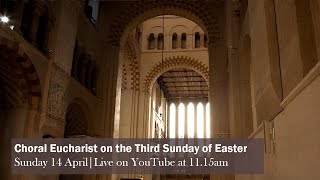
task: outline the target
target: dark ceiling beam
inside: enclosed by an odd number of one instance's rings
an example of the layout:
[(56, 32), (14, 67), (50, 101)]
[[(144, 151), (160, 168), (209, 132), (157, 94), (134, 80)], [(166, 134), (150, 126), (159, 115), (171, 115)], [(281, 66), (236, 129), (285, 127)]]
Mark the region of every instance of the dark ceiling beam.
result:
[(182, 98), (208, 98), (208, 96), (201, 94), (194, 94), (190, 95), (184, 95), (170, 96), (169, 96), (165, 98), (170, 99), (177, 98), (175, 99)]

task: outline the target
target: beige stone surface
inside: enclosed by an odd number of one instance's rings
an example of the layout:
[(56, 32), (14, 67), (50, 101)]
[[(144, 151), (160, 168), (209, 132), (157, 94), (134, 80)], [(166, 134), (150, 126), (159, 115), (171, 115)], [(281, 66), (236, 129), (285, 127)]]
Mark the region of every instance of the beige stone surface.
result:
[[(59, 176), (47, 176), (11, 175), (10, 170), (9, 147), (10, 138), (19, 137), (63, 137), (67, 134), (106, 138), (147, 138), (168, 136), (168, 107), (171, 102), (164, 98), (164, 93), (156, 79), (165, 72), (177, 68), (187, 68), (195, 71), (204, 77), (209, 86), (209, 95), (206, 101), (210, 103), (211, 137), (232, 138), (265, 138), (263, 132), (263, 122), (269, 122), (275, 133), (275, 139), (271, 141), (271, 152), (265, 153), (265, 173), (261, 175), (211, 175), (209, 179), (216, 180), (238, 179), (263, 180), (320, 179), (317, 171), (320, 148), (319, 137), (319, 99), (320, 93), (319, 59), (320, 53), (319, 0), (227, 0), (205, 1), (100, 1), (97, 21), (93, 22), (85, 13), (86, 5), (84, 1), (37, 1), (31, 6), (25, 1), (17, 1), (12, 11), (8, 12), (9, 24), (0, 23), (0, 102), (1, 162), (0, 179), (47, 179), (58, 180)], [(123, 177), (138, 177), (134, 174), (120, 175), (87, 175), (82, 178), (86, 180), (119, 179)], [(148, 38), (152, 32), (155, 38), (155, 49), (148, 49)], [(157, 48), (158, 36), (164, 32), (164, 50)], [(177, 49), (172, 48), (172, 35), (177, 33)], [(186, 32), (186, 48), (181, 48), (181, 35)], [(195, 35), (198, 31), (200, 35), (199, 48), (195, 47)], [(143, 175), (144, 179), (159, 179), (159, 176)], [(1, 11), (8, 7), (0, 1)], [(65, 126), (71, 127), (72, 131), (66, 133)], [(82, 130), (80, 134), (71, 134)], [(204, 43), (205, 35), (208, 42)], [(180, 177), (169, 179), (184, 179)]]

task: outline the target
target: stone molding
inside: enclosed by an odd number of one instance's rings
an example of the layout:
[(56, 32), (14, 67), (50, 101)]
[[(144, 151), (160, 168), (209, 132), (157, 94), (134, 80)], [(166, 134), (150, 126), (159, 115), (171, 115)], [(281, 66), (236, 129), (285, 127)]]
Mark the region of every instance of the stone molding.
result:
[(146, 92), (150, 92), (151, 86), (152, 83), (163, 73), (171, 69), (178, 68), (186, 68), (194, 70), (202, 75), (209, 85), (209, 67), (207, 66), (203, 63), (196, 59), (190, 57), (184, 56), (174, 56), (172, 57), (167, 58), (162, 62), (158, 62), (147, 74), (144, 81), (143, 87), (143, 91)]

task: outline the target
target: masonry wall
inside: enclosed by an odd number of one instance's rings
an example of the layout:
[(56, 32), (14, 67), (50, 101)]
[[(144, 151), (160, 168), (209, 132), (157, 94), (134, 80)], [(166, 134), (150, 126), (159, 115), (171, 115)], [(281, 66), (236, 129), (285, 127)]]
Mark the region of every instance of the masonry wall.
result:
[[(319, 8), (316, 1), (311, 1), (304, 9), (304, 17), (301, 17), (301, 7), (297, 7), (297, 1), (249, 1), (248, 9), (245, 19), (250, 26), (241, 26), (249, 29), (242, 29), (242, 33), (248, 32), (251, 39), (251, 46), (253, 75), (254, 79), (251, 82), (254, 88), (252, 95), (252, 107), (253, 114), (258, 114), (254, 122), (259, 121), (259, 114), (263, 110), (257, 106), (260, 102), (263, 106), (267, 106), (281, 107), (279, 110), (275, 111), (274, 117), (269, 119), (265, 118), (260, 120), (270, 122), (271, 128), (266, 130), (266, 135), (264, 132), (264, 125), (257, 123), (254, 127), (254, 131), (249, 138), (263, 138), (267, 139), (267, 146), (271, 149), (265, 152), (265, 171), (263, 175), (236, 175), (236, 180), (240, 179), (265, 180), (269, 179), (278, 180), (301, 179), (318, 179), (316, 169), (320, 164), (317, 160), (317, 155), (320, 149), (319, 143), (317, 143), (320, 136), (317, 129), (319, 125), (319, 113), (317, 109), (319, 106), (319, 96), (320, 82), (319, 69), (320, 65), (316, 54), (318, 46), (314, 46), (318, 39), (310, 39), (310, 43), (308, 43), (308, 50), (305, 49), (304, 39), (300, 36), (305, 36), (304, 32), (309, 32), (308, 37), (318, 37), (316, 17), (311, 17), (309, 13), (317, 13), (311, 9)], [(281, 72), (279, 79), (281, 82), (281, 92), (283, 96), (276, 101), (269, 101), (265, 99), (261, 99), (263, 93), (268, 92), (267, 85), (276, 89), (272, 83), (268, 85), (266, 76), (268, 73), (259, 74), (269, 69), (271, 73), (276, 71), (274, 66), (269, 66), (276, 56), (272, 56), (270, 49), (279, 45), (279, 65)], [(266, 36), (270, 31), (270, 24), (276, 22), (277, 36)], [(305, 23), (304, 30), (299, 29), (299, 23)], [(268, 140), (271, 135), (274, 127), (274, 139)], [(304, 55), (305, 51), (309, 51), (308, 58)], [(245, 50), (239, 49), (240, 56)], [(272, 47), (269, 42), (277, 42)], [(308, 27), (308, 23), (316, 25)], [(270, 94), (266, 97), (271, 98)], [(310, 12), (306, 12), (309, 8)], [(269, 64), (262, 64), (269, 62)]]

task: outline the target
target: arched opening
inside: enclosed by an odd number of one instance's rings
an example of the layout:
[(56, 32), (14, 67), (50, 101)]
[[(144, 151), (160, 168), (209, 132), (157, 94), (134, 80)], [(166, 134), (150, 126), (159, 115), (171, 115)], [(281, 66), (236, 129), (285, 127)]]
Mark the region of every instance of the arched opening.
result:
[[(208, 86), (206, 80), (198, 73), (193, 70), (185, 68), (175, 68), (165, 72), (161, 75), (159, 77), (153, 86), (153, 89), (156, 88), (163, 93), (164, 99), (163, 105), (168, 105), (167, 111), (162, 111), (161, 113), (167, 116), (169, 136), (169, 138), (206, 138), (211, 131), (210, 127), (210, 118), (206, 119), (209, 113), (208, 92)], [(153, 101), (156, 101), (157, 96), (152, 96)], [(207, 105), (206, 107), (203, 105)]]
[[(206, 26), (207, 24), (206, 22), (202, 22), (202, 20), (207, 21), (208, 18), (201, 19), (199, 15), (194, 13), (202, 12), (201, 8), (206, 6), (198, 5), (203, 2), (196, 3), (194, 7), (198, 7), (196, 11), (191, 11), (187, 9), (184, 9), (185, 5), (190, 2), (179, 2), (171, 3), (167, 4), (167, 1), (162, 1), (154, 3), (148, 3), (148, 7), (144, 9), (148, 9), (144, 12), (137, 11), (135, 17), (131, 19), (130, 18), (126, 18), (128, 13), (133, 11), (129, 9), (136, 9), (136, 5), (140, 10), (142, 6), (144, 7), (144, 3), (139, 1), (135, 4), (138, 4), (127, 9), (128, 11), (119, 17), (119, 21), (121, 19), (122, 26), (114, 26), (115, 28), (114, 30), (112, 26), (112, 28), (114, 35), (112, 39), (120, 41), (112, 41), (116, 44), (120, 44), (121, 47), (118, 49), (122, 49), (127, 36), (134, 27), (135, 25), (139, 24), (145, 20), (154, 17), (161, 15), (165, 15), (170, 14), (179, 15), (186, 18), (193, 20), (201, 27), (208, 27), (213, 29), (209, 30), (208, 34), (209, 40), (211, 37), (214, 39), (213, 31), (210, 31), (214, 29), (214, 31), (217, 32), (216, 26)], [(139, 112), (138, 117), (140, 116), (142, 120), (140, 122), (134, 121), (129, 126), (136, 127), (141, 127), (140, 131), (145, 131), (146, 127), (152, 131), (148, 131), (148, 134), (142, 134), (142, 137), (147, 137), (151, 138), (150, 133), (151, 135), (153, 131), (155, 126), (153, 122), (147, 121), (156, 116), (151, 116), (153, 109), (147, 109), (147, 110)], [(141, 84), (140, 87), (144, 88), (140, 94), (141, 97), (136, 97), (141, 101), (142, 99), (145, 103), (138, 104), (146, 108), (150, 108), (152, 102), (149, 98), (151, 94), (151, 87), (145, 88), (144, 89), (145, 85)], [(145, 78), (145, 76), (149, 76), (150, 79), (150, 81), (154, 81), (154, 77), (149, 75), (150, 71), (143, 69), (139, 69), (140, 73), (145, 73), (139, 77), (141, 78)], [(110, 117), (115, 119), (114, 122), (115, 127), (113, 128), (118, 128), (119, 118), (116, 114), (115, 117)], [(118, 96), (113, 100), (117, 100), (116, 104), (115, 111), (118, 112), (120, 108), (117, 104), (121, 100)], [(158, 64), (158, 61), (155, 62), (150, 60), (151, 67)], [(134, 101), (135, 97), (132, 97), (133, 100), (126, 99), (129, 104)], [(117, 81), (117, 86), (112, 87), (120, 87), (121, 81)], [(177, 9), (173, 8), (167, 8), (170, 7), (176, 7), (176, 4), (180, 4), (183, 6), (177, 6)], [(212, 15), (209, 13), (201, 17), (207, 17)], [(122, 64), (119, 65), (119, 71), (122, 66)], [(133, 132), (133, 134), (139, 134), (139, 132)], [(120, 74), (118, 80), (122, 79)], [(119, 31), (121, 35), (116, 35)], [(121, 53), (120, 53), (119, 57), (123, 57)], [(163, 59), (165, 62), (166, 54)], [(163, 6), (157, 6), (163, 3)], [(211, 23), (214, 23), (214, 21), (210, 20)], [(115, 110), (112, 108), (111, 113)], [(176, 10), (181, 8), (181, 11)], [(115, 25), (118, 23), (115, 20)], [(192, 39), (189, 44), (192, 44)], [(210, 63), (206, 62), (207, 66)], [(204, 28), (205, 33), (207, 29)], [(120, 59), (120, 63), (123, 61)], [(134, 95), (134, 89), (132, 93)], [(162, 112), (162, 118), (164, 115)], [(211, 12), (209, 11), (203, 11), (206, 12)], [(147, 45), (143, 47), (148, 47)], [(149, 51), (148, 53), (153, 53)], [(139, 137), (138, 135), (134, 137)], [(118, 131), (119, 129), (114, 130)], [(110, 43), (110, 47), (112, 46)], [(161, 67), (161, 65), (158, 66)], [(143, 41), (146, 42), (148, 41)], [(145, 83), (148, 84), (150, 83)], [(112, 91), (115, 92), (117, 91)]]
[(174, 103), (171, 103), (169, 111), (170, 112), (169, 115), (169, 120), (170, 118), (169, 125), (169, 138), (175, 138), (176, 134), (175, 130), (176, 128), (176, 107)]
[(200, 33), (198, 32), (196, 32), (194, 36), (194, 47), (196, 48), (200, 48), (200, 43), (201, 45), (200, 38)]
[(66, 116), (66, 122), (65, 126), (64, 137), (68, 138), (69, 137), (74, 137), (83, 136), (87, 135), (87, 116), (81, 104), (77, 102), (73, 102), (68, 106)]
[(181, 38), (181, 47), (182, 49), (186, 49), (187, 47), (187, 37), (186, 33), (182, 33)]
[[(26, 54), (23, 55), (18, 49), (13, 49), (8, 45), (0, 45), (0, 81), (1, 85), (0, 90), (0, 131), (1, 135), (0, 146), (0, 154), (2, 162), (2, 167), (0, 171), (0, 179), (11, 179), (12, 176), (10, 163), (11, 161), (9, 154), (11, 145), (10, 143), (12, 138), (35, 137), (39, 132), (39, 120), (38, 113), (41, 94), (39, 77), (31, 61)], [(6, 42), (11, 45), (11, 41), (4, 39), (0, 42)]]
[(195, 136), (195, 132), (194, 134), (195, 130), (194, 128), (195, 122), (195, 108), (193, 103), (191, 102), (190, 102), (187, 107), (187, 119), (188, 125), (187, 123), (188, 131), (188, 138), (194, 138)]
[[(122, 21), (120, 26), (117, 26), (118, 30), (110, 32), (114, 34), (112, 42), (115, 44), (120, 44), (121, 48), (120, 49), (124, 48), (124, 43), (128, 35), (137, 24), (141, 24), (144, 20), (161, 15), (166, 14), (164, 15), (171, 14), (176, 15), (190, 19), (197, 23), (199, 27), (203, 27), (203, 31), (205, 32), (207, 31), (206, 27), (210, 27), (207, 33), (210, 40), (211, 36), (214, 40), (215, 36), (212, 34), (217, 32), (216, 25), (214, 21), (207, 21), (207, 18), (203, 19), (200, 18), (199, 14), (204, 11), (200, 10), (206, 6), (198, 5), (195, 11), (191, 11), (183, 8), (185, 4), (184, 2), (177, 2), (177, 4), (183, 4), (183, 6), (177, 6), (177, 9), (181, 9), (181, 11), (177, 11), (172, 8), (166, 8), (173, 4), (170, 3), (168, 5), (167, 2), (159, 2), (164, 4), (161, 9), (158, 3), (154, 3), (149, 4), (150, 6), (147, 11), (143, 12), (135, 13), (136, 15), (133, 19), (127, 18), (121, 18), (123, 17), (128, 17), (123, 15), (126, 14), (137, 7), (135, 5), (128, 8), (128, 12), (118, 16)], [(139, 88), (144, 88), (143, 90), (142, 97), (145, 93), (146, 97), (143, 99), (148, 99), (148, 101), (144, 101), (144, 107), (148, 108), (151, 102), (153, 101), (149, 101), (150, 94), (150, 90), (145, 90), (145, 85), (140, 84)], [(148, 114), (143, 114), (147, 111), (144, 111), (137, 115), (138, 117), (140, 116), (144, 121), (144, 123), (148, 121), (144, 119), (149, 120), (150, 114), (148, 109)], [(117, 101), (115, 109), (117, 113), (121, 107), (117, 105), (120, 100), (123, 100), (116, 95), (115, 100)], [(141, 124), (138, 122), (133, 122), (136, 123), (131, 126), (139, 124), (144, 127), (149, 127), (149, 125), (153, 126), (153, 123)], [(119, 117), (116, 113), (115, 117), (109, 117), (115, 120), (115, 125), (119, 124)], [(146, 5), (140, 1), (135, 4), (142, 5), (138, 7)], [(205, 16), (212, 16), (213, 19), (215, 19), (213, 15), (209, 13)], [(144, 134), (141, 136), (148, 137), (149, 134)], [(215, 26), (206, 26), (213, 23)], [(119, 86), (113, 86), (120, 90)], [(133, 134), (139, 134), (139, 132), (133, 132)], [(114, 20), (115, 28), (117, 23)], [(140, 72), (144, 71), (143, 69), (139, 69)], [(123, 57), (121, 52), (119, 57)], [(121, 81), (117, 81), (117, 84), (121, 83)], [(119, 62), (123, 62), (121, 58)], [(153, 132), (154, 128), (150, 128)], [(189, 44), (192, 44), (192, 39)], [(139, 78), (144, 78), (143, 75)], [(113, 108), (112, 109), (111, 116), (112, 116)], [(176, 4), (172, 5), (176, 7)], [(117, 34), (118, 31), (121, 34)], [(119, 66), (119, 69), (123, 66)], [(113, 128), (119, 128), (117, 126)], [(203, 4), (201, 2), (198, 4)], [(143, 47), (148, 47), (147, 45)], [(121, 77), (117, 79), (122, 79)], [(112, 46), (110, 43), (110, 47)], [(145, 80), (140, 79), (143, 81)], [(115, 130), (118, 131), (119, 129)], [(171, 31), (166, 31), (169, 32)], [(148, 41), (143, 41), (146, 42)], [(130, 102), (131, 104), (131, 99)]]
[(22, 20), (20, 29), (23, 35), (27, 40), (33, 44), (41, 51), (46, 54), (48, 53), (48, 42), (51, 29), (52, 25), (53, 27), (53, 22), (48, 8), (44, 2), (33, 1), (29, 1), (24, 4), (24, 6)]
[(157, 47), (160, 51), (161, 50), (164, 48), (164, 37), (163, 33), (159, 33), (158, 36)]
[(178, 41), (177, 43), (178, 39), (177, 34), (175, 33), (173, 33), (172, 38), (172, 49), (177, 49), (178, 47)]
[[(72, 103), (68, 106), (66, 114), (64, 134), (64, 138), (83, 138), (88, 137), (88, 113), (87, 115), (88, 110), (86, 106), (81, 99), (77, 98), (70, 102)], [(59, 180), (71, 180), (78, 179), (80, 180), (85, 179), (85, 175), (78, 174), (72, 175), (66, 174), (64, 174), (59, 176)]]
[(151, 50), (155, 48), (155, 38), (153, 33), (151, 33), (148, 38), (148, 49)]

